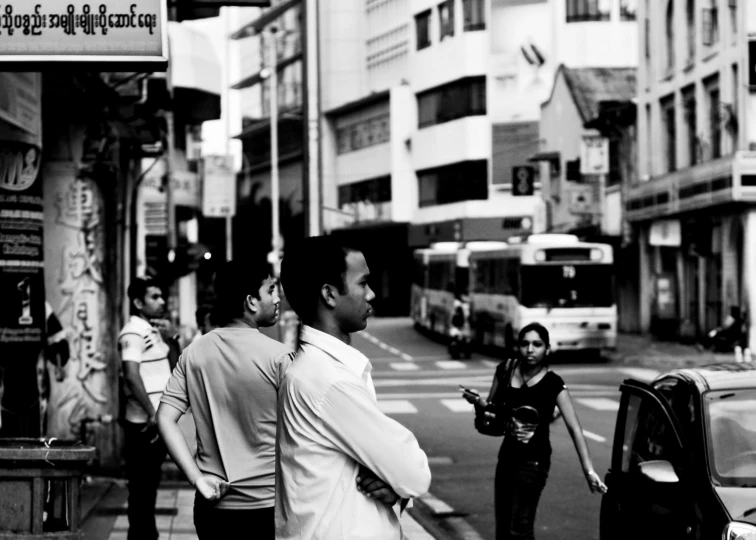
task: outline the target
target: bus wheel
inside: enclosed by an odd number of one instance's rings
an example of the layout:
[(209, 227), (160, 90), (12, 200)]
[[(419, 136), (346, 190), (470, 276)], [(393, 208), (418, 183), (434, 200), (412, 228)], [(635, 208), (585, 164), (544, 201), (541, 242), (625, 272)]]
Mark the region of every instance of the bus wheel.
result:
[(513, 355), (515, 352), (515, 340), (513, 328), (509, 325), (507, 325), (504, 331), (504, 335), (505, 351), (507, 355)]

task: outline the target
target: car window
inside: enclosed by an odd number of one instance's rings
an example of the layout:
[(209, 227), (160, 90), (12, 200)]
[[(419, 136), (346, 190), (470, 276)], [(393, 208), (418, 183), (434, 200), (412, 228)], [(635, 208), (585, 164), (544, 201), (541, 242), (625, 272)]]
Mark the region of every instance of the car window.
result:
[(622, 472), (633, 473), (637, 471), (639, 464), (647, 461), (660, 460), (670, 461), (674, 466), (679, 466), (679, 444), (676, 438), (673, 427), (661, 406), (653, 399), (630, 393), (626, 410), (625, 425), (623, 438), (621, 468)]
[(664, 398), (669, 406), (673, 414), (677, 420), (686, 440), (695, 440), (692, 430), (695, 427), (696, 417), (695, 394), (690, 385), (684, 381), (674, 378), (668, 378), (660, 381), (654, 385), (655, 387)]
[(750, 389), (713, 392), (705, 395), (705, 402), (707, 437), (707, 445), (710, 458), (709, 463), (712, 476), (719, 485), (731, 487), (756, 487), (756, 413), (756, 390)]

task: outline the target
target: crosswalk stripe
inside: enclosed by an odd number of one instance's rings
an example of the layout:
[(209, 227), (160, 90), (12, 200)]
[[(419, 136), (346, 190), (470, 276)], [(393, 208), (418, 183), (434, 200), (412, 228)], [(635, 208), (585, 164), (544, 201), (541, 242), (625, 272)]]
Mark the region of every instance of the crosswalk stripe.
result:
[(583, 429), (583, 433), (586, 438), (602, 443), (604, 443), (608, 440), (606, 438), (600, 435), (591, 432)]
[(381, 411), (386, 414), (413, 414), (419, 412), (409, 400), (379, 400), (378, 405)]
[(454, 399), (441, 399), (441, 404), (451, 411), (456, 413), (469, 412), (473, 411), (473, 405), (461, 398)]
[(399, 350), (397, 348), (393, 347), (389, 347), (387, 350), (392, 354), (399, 356), (401, 354)]
[(401, 363), (393, 363), (389, 364), (389, 368), (399, 371), (410, 371), (419, 370), (420, 368), (419, 366), (413, 363), (409, 362), (403, 362)]
[(441, 369), (448, 370), (453, 370), (466, 369), (468, 366), (464, 363), (459, 361), (453, 360), (447, 360), (443, 361), (439, 361), (435, 362), (436, 366)]
[(590, 408), (601, 411), (617, 411), (619, 408), (619, 403), (615, 400), (604, 398), (598, 397), (600, 398), (580, 398), (576, 400), (583, 405)]

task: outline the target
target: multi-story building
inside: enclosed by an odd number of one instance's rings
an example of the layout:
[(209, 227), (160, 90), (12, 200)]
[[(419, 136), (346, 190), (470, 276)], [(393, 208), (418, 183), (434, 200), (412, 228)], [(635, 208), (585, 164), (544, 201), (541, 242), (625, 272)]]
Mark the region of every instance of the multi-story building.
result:
[[(752, 37), (756, 31), (756, 5), (744, 0), (644, 0), (639, 4), (640, 32), (640, 60), (638, 83), (639, 182), (629, 192), (626, 210), (641, 246), (641, 324), (646, 330), (656, 323), (667, 322), (678, 335), (691, 338), (720, 324), (733, 307), (752, 314), (756, 308), (756, 288), (750, 280), (756, 273), (756, 132), (756, 47)], [(756, 332), (751, 332), (751, 343), (756, 339)]]

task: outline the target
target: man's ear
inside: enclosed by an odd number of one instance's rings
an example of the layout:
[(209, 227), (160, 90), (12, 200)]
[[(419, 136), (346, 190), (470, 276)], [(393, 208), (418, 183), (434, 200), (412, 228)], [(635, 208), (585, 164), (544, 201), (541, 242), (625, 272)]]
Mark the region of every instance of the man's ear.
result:
[(137, 298), (133, 300), (133, 305), (137, 310), (142, 311), (145, 305), (142, 299)]
[(324, 284), (321, 288), (320, 294), (323, 301), (326, 305), (332, 308), (336, 308), (336, 297), (338, 296), (338, 292), (334, 286), (328, 284)]
[(259, 300), (252, 295), (248, 295), (245, 299), (245, 303), (247, 308), (253, 313), (257, 313), (259, 309)]

